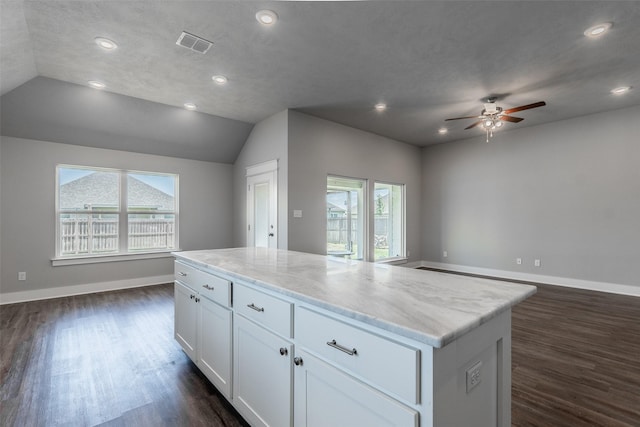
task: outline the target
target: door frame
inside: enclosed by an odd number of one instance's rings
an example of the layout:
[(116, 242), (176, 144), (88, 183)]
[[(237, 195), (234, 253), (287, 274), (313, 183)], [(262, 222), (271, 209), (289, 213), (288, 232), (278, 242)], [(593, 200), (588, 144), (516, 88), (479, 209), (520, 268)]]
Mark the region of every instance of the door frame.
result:
[(253, 231), (255, 221), (253, 217), (254, 207), (254, 194), (252, 190), (256, 184), (268, 182), (269, 186), (269, 221), (273, 236), (269, 236), (268, 248), (278, 248), (278, 193), (277, 189), (278, 171), (278, 159), (268, 161), (250, 166), (246, 168), (247, 201), (246, 208), (246, 243), (249, 248), (255, 246), (255, 239)]

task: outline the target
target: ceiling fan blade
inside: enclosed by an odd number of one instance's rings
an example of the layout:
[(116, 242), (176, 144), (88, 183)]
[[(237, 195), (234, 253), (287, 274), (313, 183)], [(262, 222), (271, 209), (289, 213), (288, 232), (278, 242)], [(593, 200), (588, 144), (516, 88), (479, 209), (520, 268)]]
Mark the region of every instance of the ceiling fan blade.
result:
[(545, 106), (547, 104), (543, 101), (539, 101), (541, 102), (538, 102), (509, 109), (503, 111), (504, 114), (508, 114), (529, 109)]
[(444, 120), (446, 121), (457, 120), (464, 119), (477, 118), (481, 118), (480, 116), (474, 115), (476, 116), (470, 116), (462, 117), (450, 118)]
[(516, 123), (520, 122), (521, 121), (525, 119), (517, 117), (502, 115), (504, 116), (499, 116), (500, 120), (505, 121)]
[(483, 122), (482, 121), (478, 121), (474, 123), (464, 129), (465, 130), (470, 129), (479, 125)]

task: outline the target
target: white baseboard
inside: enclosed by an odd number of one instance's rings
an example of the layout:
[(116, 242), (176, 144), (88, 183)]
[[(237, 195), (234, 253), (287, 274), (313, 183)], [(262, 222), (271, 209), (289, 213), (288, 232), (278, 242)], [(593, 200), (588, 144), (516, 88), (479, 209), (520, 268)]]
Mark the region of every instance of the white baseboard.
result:
[(102, 282), (60, 287), (4, 293), (0, 293), (0, 305), (62, 297), (100, 292), (139, 287), (162, 284), (174, 281), (174, 275), (164, 275), (106, 282)]
[(404, 266), (413, 268), (424, 267), (435, 268), (455, 272), (467, 273), (487, 276), (498, 279), (502, 278), (507, 279), (561, 286), (618, 294), (640, 297), (640, 286), (591, 281), (578, 279), (541, 275), (476, 267), (459, 265), (427, 261), (420, 261), (407, 264)]

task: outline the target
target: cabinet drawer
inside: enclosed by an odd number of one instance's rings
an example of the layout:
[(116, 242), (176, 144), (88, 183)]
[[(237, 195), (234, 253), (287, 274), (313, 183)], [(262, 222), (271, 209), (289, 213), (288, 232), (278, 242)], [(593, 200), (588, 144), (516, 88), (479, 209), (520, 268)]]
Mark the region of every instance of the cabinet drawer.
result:
[(231, 302), (231, 287), (229, 281), (221, 278), (209, 273), (204, 272), (182, 262), (175, 261), (174, 266), (174, 271), (175, 279), (185, 284), (203, 296), (224, 306), (229, 307)]
[(364, 380), (413, 404), (419, 403), (420, 352), (416, 349), (348, 324), (342, 321), (311, 310), (305, 307), (296, 307), (295, 317), (296, 339), (298, 344), (333, 362), (338, 366), (359, 376)]
[(278, 298), (239, 284), (235, 282), (233, 292), (234, 310), (264, 326), (285, 337), (290, 338), (292, 335), (292, 303), (282, 300)]

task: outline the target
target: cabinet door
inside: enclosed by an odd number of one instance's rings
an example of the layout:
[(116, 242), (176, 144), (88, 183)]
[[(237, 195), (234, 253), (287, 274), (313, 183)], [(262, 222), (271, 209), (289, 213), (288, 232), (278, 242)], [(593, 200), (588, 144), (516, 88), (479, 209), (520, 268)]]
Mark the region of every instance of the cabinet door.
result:
[(174, 287), (174, 296), (175, 318), (174, 337), (182, 347), (186, 354), (195, 362), (197, 361), (196, 349), (197, 337), (197, 308), (196, 299), (197, 293), (181, 283), (176, 281)]
[(255, 427), (261, 426), (284, 427), (292, 425), (292, 344), (240, 315), (235, 314), (234, 319), (234, 360), (233, 393), (235, 406), (251, 425)]
[(401, 427), (418, 426), (419, 420), (418, 412), (398, 402), (377, 390), (370, 387), (348, 375), (342, 371), (314, 357), (303, 351), (297, 351), (295, 374), (295, 427), (353, 426), (382, 427), (396, 426)]
[(227, 398), (231, 400), (232, 326), (232, 315), (231, 311), (204, 297), (200, 297), (199, 308), (199, 320), (198, 365), (201, 370), (218, 390)]

